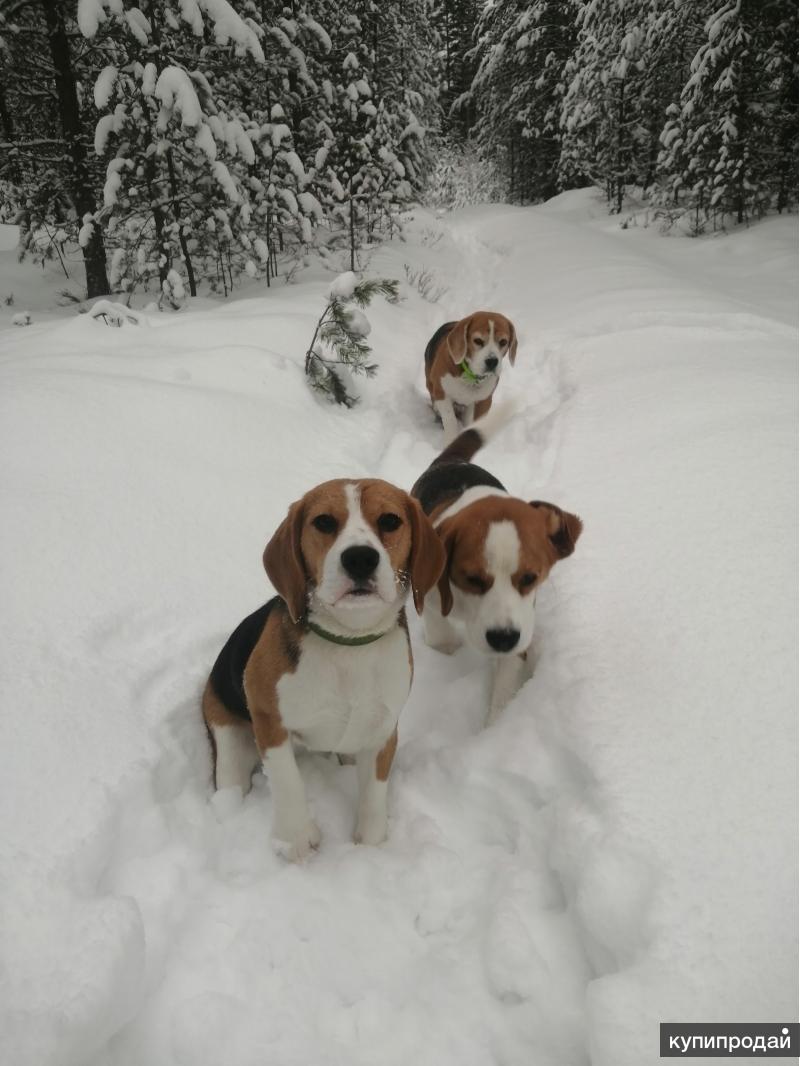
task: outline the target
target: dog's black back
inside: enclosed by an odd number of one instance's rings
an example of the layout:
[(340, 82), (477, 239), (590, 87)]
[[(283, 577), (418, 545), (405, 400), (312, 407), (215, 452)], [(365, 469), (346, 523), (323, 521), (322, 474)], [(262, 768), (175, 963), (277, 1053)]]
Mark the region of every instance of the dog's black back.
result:
[(275, 607), (283, 602), (277, 595), (243, 620), (230, 636), (216, 659), (210, 675), (210, 682), (214, 692), (229, 712), (243, 719), (250, 720), (243, 683), (245, 667), (263, 631), (270, 614)]
[(427, 344), (424, 354), (426, 369), (429, 369), (432, 363), (439, 343), (452, 329), (457, 323), (453, 321), (440, 326)]
[(505, 491), (505, 488), (499, 480), (483, 468), (465, 461), (445, 463), (435, 463), (424, 472), (412, 488), (411, 495), (418, 499), (425, 513), (430, 514), (436, 507), (445, 502), (454, 501), (468, 489), (478, 486), (486, 486)]

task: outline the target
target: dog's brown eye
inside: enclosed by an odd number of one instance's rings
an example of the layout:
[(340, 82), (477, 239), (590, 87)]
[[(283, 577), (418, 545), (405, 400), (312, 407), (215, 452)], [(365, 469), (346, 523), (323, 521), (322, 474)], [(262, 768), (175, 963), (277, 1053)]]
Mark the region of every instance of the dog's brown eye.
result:
[(480, 348), (484, 346), (484, 340), (478, 337), (474, 337), (474, 342), (475, 346)]
[(385, 533), (392, 532), (398, 529), (402, 523), (402, 519), (397, 514), (391, 513), (385, 513), (380, 515), (377, 521), (377, 526), (380, 531)]
[(487, 588), (487, 582), (479, 575), (467, 575), (466, 580), (467, 584), (478, 591), (484, 592)]
[(321, 514), (312, 519), (312, 525), (320, 532), (326, 534), (332, 534), (336, 532), (338, 528), (338, 522), (331, 514)]
[(505, 348), (509, 342), (505, 339), (500, 339), (498, 343), (501, 348)]
[(538, 576), (534, 573), (528, 572), (522, 575), (519, 580), (519, 588), (526, 588), (532, 586), (536, 581)]

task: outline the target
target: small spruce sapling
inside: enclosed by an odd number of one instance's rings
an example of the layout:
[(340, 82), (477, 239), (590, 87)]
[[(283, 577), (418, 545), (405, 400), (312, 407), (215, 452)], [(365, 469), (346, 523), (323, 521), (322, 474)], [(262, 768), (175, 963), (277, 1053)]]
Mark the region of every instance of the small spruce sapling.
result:
[(375, 295), (381, 294), (391, 303), (397, 303), (399, 282), (385, 278), (366, 279), (359, 282), (354, 272), (347, 272), (336, 279), (331, 287), (328, 302), (316, 326), (312, 340), (305, 357), (305, 373), (313, 389), (324, 394), (331, 401), (352, 408), (359, 399), (347, 391), (347, 372), (373, 377), (377, 371), (377, 364), (368, 362), (372, 351), (366, 340), (371, 328), (368, 319), (359, 309), (367, 307)]

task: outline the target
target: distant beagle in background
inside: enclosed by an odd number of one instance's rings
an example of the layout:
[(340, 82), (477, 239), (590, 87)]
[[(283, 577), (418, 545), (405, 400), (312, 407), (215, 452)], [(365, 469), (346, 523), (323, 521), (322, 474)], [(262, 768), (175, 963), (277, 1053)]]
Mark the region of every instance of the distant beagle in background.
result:
[(493, 658), (493, 684), (487, 724), (494, 719), (523, 683), (526, 653), (533, 638), (536, 592), (556, 562), (572, 554), (583, 527), (580, 518), (550, 503), (523, 500), (510, 496), (498, 478), (469, 461), (507, 417), (507, 411), (497, 408), (477, 425), (462, 432), (432, 463), (411, 490), (429, 516), (446, 551), (446, 563), (437, 588), (425, 598), (423, 620), (427, 644), (441, 651), (451, 654), (462, 642), (448, 615), (464, 624), (469, 645)]
[(333, 480), (317, 486), (293, 505), (266, 547), (262, 562), (278, 595), (244, 620), (232, 634), (215, 662), (203, 696), (202, 711), (212, 741), (216, 788), (236, 786), (248, 792), (254, 767), (263, 762), (274, 802), (273, 835), (291, 860), (303, 859), (321, 840), (310, 811), (295, 757), (296, 743), (312, 750), (354, 755), (360, 789), (355, 839), (366, 844), (379, 844), (387, 835), (387, 781), (397, 744), (397, 721), (409, 692), (414, 667), (403, 605), (410, 592), (419, 612), (426, 594), (435, 586), (444, 565), (444, 549), (418, 502), (401, 490), (379, 479)]
[(468, 426), (489, 411), (502, 368), (503, 358), (507, 355), (513, 366), (517, 352), (517, 338), (514, 326), (505, 316), (495, 312), (479, 311), (458, 322), (448, 322), (439, 328), (428, 343), (425, 352), (426, 383), (434, 409), (441, 418), (445, 436), (445, 444), (449, 444), (459, 432), (459, 414), (462, 425)]

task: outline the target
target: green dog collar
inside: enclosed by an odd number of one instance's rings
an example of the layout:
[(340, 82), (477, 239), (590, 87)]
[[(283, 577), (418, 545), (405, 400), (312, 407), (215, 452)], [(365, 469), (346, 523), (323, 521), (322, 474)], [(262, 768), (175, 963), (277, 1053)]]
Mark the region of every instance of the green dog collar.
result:
[(476, 384), (483, 380), (488, 375), (483, 375), (479, 376), (474, 373), (464, 360), (457, 365), (461, 372), (461, 376), (472, 384)]
[(376, 634), (367, 634), (363, 636), (356, 636), (348, 637), (335, 634), (323, 628), (312, 622), (308, 621), (306, 624), (308, 629), (323, 639), (333, 643), (345, 646), (358, 646), (370, 644), (380, 639), (386, 635), (388, 631)]

